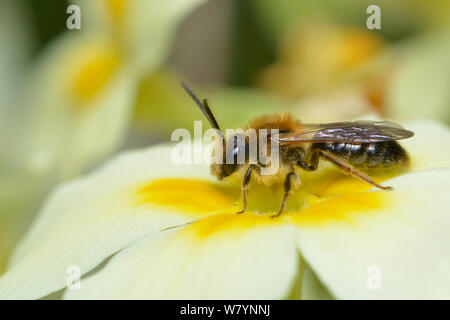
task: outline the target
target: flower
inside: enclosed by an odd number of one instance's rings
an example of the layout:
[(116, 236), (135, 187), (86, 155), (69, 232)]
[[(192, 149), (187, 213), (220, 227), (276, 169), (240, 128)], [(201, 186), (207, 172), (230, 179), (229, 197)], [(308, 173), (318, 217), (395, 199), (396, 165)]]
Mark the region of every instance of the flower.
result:
[[(23, 103), (27, 109), (27, 121), (23, 124), (24, 138), (27, 142), (25, 148), (26, 169), (44, 175), (50, 171), (57, 172), (63, 178), (73, 177), (116, 150), (125, 134), (133, 108), (141, 76), (155, 70), (166, 58), (175, 29), (181, 19), (202, 0), (183, 1), (181, 6), (169, 5), (164, 1), (111, 1), (79, 2), (81, 10), (87, 17), (79, 31), (66, 32), (50, 44), (36, 62), (28, 80), (28, 84)], [(121, 20), (114, 25), (97, 26), (102, 21), (112, 19)]]
[(282, 39), (280, 46), (278, 61), (264, 70), (261, 75), (259, 81), (262, 88), (286, 97), (295, 99), (310, 94), (326, 92), (348, 83), (361, 81), (361, 70), (365, 71), (363, 67), (367, 68), (384, 49), (385, 44), (382, 38), (370, 31), (363, 29), (335, 24), (315, 22), (298, 26), (288, 30)]
[(123, 49), (130, 63), (140, 72), (144, 75), (153, 70), (155, 65), (161, 64), (164, 58), (169, 54), (170, 46), (175, 35), (178, 24), (187, 14), (206, 0), (185, 0), (163, 1), (133, 0), (105, 0), (99, 1), (80, 0), (72, 2), (79, 4), (85, 13), (87, 32), (99, 32), (115, 39)]
[(26, 145), (25, 149), (28, 154), (26, 165), (32, 171), (42, 174), (55, 169), (64, 177), (69, 177), (79, 172), (89, 164), (107, 154), (117, 146), (126, 129), (127, 121), (137, 85), (137, 77), (128, 67), (118, 47), (112, 42), (102, 37), (77, 33), (65, 35), (50, 46), (37, 63), (30, 77), (24, 104), (29, 107), (24, 128)]
[[(108, 16), (91, 9), (91, 3), (119, 8), (119, 0), (80, 2), (82, 18), (81, 30), (67, 31), (51, 41), (31, 64), (27, 65), (31, 50), (31, 29), (22, 6), (17, 2), (0, 3), (0, 40), (5, 49), (0, 52), (0, 134), (0, 149), (5, 150), (0, 157), (0, 271), (1, 274), (10, 249), (24, 231), (45, 194), (57, 182), (77, 175), (95, 165), (118, 148), (125, 135), (134, 106), (136, 92), (143, 74), (151, 72), (165, 61), (173, 35), (180, 20), (203, 0), (191, 0), (180, 3), (161, 1), (123, 1), (123, 6), (131, 8), (124, 22), (129, 21), (133, 26), (125, 36), (136, 45), (131, 47), (124, 44), (122, 38), (107, 28), (99, 29), (94, 26)], [(137, 46), (140, 41), (145, 50)]]
[(398, 46), (397, 50), (399, 53), (396, 59), (398, 61), (389, 83), (386, 87), (386, 116), (391, 118), (412, 119), (425, 119), (436, 120), (448, 124), (450, 123), (450, 96), (447, 89), (450, 84), (450, 63), (448, 57), (450, 53), (450, 28), (444, 28), (444, 29), (424, 34)]
[[(273, 299), (311, 297), (323, 285), (334, 298), (450, 298), (449, 214), (447, 184), (450, 177), (449, 149), (440, 147), (439, 142), (450, 138), (450, 131), (445, 127), (433, 122), (417, 122), (406, 125), (416, 136), (401, 142), (411, 155), (410, 170), (395, 177), (378, 175), (377, 180), (394, 187), (393, 191), (373, 190), (369, 185), (344, 175), (324, 161), (319, 171), (302, 174), (303, 187), (291, 196), (287, 212), (274, 220), (269, 216), (279, 204), (281, 190), (272, 192), (258, 185), (252, 185), (249, 194), (249, 211), (241, 215), (235, 213), (239, 207), (239, 186), (215, 181), (206, 165), (175, 165), (170, 162), (171, 146), (162, 145), (121, 155), (90, 175), (65, 184), (53, 193), (30, 230), (12, 256), (8, 270), (0, 279), (0, 299), (37, 299), (65, 288), (68, 276), (66, 272), (69, 266), (76, 265), (84, 276), (79, 290), (66, 290), (63, 297), (68, 299), (167, 298), (177, 299), (224, 298)], [(374, 289), (367, 282), (373, 267), (378, 268), (382, 284)]]
[(450, 97), (447, 91), (450, 79), (450, 66), (448, 58), (450, 51), (450, 29), (445, 27), (415, 35), (407, 40), (389, 43), (373, 31), (336, 24), (311, 22), (295, 25), (285, 32), (281, 42), (277, 62), (263, 70), (259, 78), (259, 84), (263, 89), (294, 100), (299, 100), (301, 104), (308, 104), (310, 100), (317, 100), (321, 104), (323, 99), (336, 101), (346, 96), (360, 100), (357, 104), (348, 105), (344, 100), (342, 105), (326, 108), (325, 112), (318, 111), (315, 105), (300, 111), (308, 117), (310, 113), (323, 113), (344, 118), (349, 114), (365, 114), (371, 109), (384, 117), (400, 120), (426, 119), (439, 121), (448, 124), (450, 120)]

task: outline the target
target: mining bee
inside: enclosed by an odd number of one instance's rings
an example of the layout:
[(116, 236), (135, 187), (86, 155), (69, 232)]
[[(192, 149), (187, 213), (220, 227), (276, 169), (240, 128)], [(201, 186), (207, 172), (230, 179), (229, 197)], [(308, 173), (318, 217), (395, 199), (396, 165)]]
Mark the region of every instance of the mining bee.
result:
[[(246, 163), (242, 164), (232, 163), (225, 163), (226, 151), (223, 147), (223, 164), (211, 163), (211, 173), (221, 180), (232, 175), (238, 175), (242, 180), (242, 187), (243, 209), (237, 213), (245, 212), (247, 204), (246, 192), (250, 181), (252, 177), (259, 182), (269, 187), (284, 184), (284, 194), (279, 211), (274, 217), (278, 216), (283, 212), (288, 196), (293, 188), (293, 180), (297, 178), (296, 168), (310, 171), (318, 169), (319, 159), (324, 159), (334, 164), (345, 173), (362, 180), (373, 186), (383, 190), (391, 190), (390, 186), (383, 186), (377, 183), (363, 171), (380, 168), (392, 168), (398, 166), (406, 166), (410, 163), (408, 154), (396, 140), (412, 137), (414, 133), (390, 121), (354, 121), (319, 124), (304, 124), (294, 118), (288, 113), (261, 116), (250, 121), (244, 130), (250, 128), (258, 131), (262, 129), (279, 129), (279, 134), (275, 137), (269, 137), (267, 143), (277, 142), (279, 146), (280, 167), (276, 174), (263, 176), (258, 174), (262, 168), (259, 161), (255, 164)], [(213, 128), (218, 130), (225, 146), (229, 139), (236, 140), (236, 136), (224, 137), (222, 132), (205, 98), (202, 103), (185, 83), (181, 84), (207, 118)], [(245, 153), (247, 149), (238, 146), (235, 141), (232, 150), (235, 159), (241, 153)], [(247, 153), (244, 159), (248, 159)]]

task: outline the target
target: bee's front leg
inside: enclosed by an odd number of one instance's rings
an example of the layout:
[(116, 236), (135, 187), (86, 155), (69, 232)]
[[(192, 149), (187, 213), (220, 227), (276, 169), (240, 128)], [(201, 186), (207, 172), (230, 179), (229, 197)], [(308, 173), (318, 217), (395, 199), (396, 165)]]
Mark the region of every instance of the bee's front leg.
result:
[(296, 173), (294, 172), (289, 172), (286, 176), (284, 184), (284, 188), (285, 192), (284, 195), (279, 211), (277, 214), (272, 216), (272, 218), (280, 216), (284, 209), (287, 201), (287, 199), (290, 193), (292, 185), (292, 183), (291, 179), (297, 177)]
[(257, 165), (253, 164), (251, 164), (248, 169), (246, 173), (242, 182), (242, 190), (243, 204), (243, 208), (241, 211), (237, 212), (237, 214), (241, 214), (246, 211), (247, 201), (246, 197), (246, 193), (250, 180), (252, 172), (256, 169), (258, 169)]

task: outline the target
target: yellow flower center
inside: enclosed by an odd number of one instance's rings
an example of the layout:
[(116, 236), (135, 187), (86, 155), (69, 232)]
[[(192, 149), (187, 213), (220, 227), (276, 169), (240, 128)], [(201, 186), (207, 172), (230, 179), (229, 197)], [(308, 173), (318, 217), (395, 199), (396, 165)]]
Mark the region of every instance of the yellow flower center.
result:
[(210, 236), (221, 234), (228, 235), (233, 232), (238, 232), (266, 225), (281, 224), (283, 220), (277, 219), (272, 219), (267, 215), (259, 215), (251, 212), (249, 213), (240, 215), (228, 213), (216, 214), (198, 221), (193, 228), (187, 228), (183, 231), (188, 235), (192, 235), (192, 238), (201, 240)]
[(137, 190), (137, 200), (134, 200), (137, 205), (153, 205), (157, 207), (165, 207), (176, 212), (195, 213), (202, 219), (195, 223), (196, 227), (188, 230), (193, 230), (198, 239), (220, 232), (237, 230), (241, 228), (250, 228), (264, 224), (285, 223), (292, 223), (301, 225), (320, 224), (339, 221), (351, 224), (355, 215), (378, 212), (390, 203), (390, 192), (380, 190), (368, 191), (371, 186), (354, 178), (346, 176), (335, 170), (324, 170), (318, 172), (315, 177), (309, 176), (302, 177), (303, 187), (291, 194), (288, 202), (287, 209), (280, 217), (271, 218), (280, 205), (283, 193), (282, 188), (276, 189), (269, 189), (260, 185), (251, 185), (248, 194), (248, 210), (243, 214), (235, 214), (241, 209), (242, 203), (240, 187), (224, 183), (185, 179), (160, 179), (140, 186)]
[(177, 210), (186, 211), (190, 213), (198, 213), (202, 214), (214, 212), (230, 207), (236, 199), (236, 191), (228, 186), (219, 183), (215, 183), (198, 180), (174, 179), (161, 179), (139, 187), (137, 193), (138, 197), (137, 204), (152, 204)]
[(70, 64), (72, 72), (69, 78), (69, 90), (76, 103), (77, 106), (84, 107), (102, 91), (109, 82), (117, 70), (120, 65), (121, 60), (118, 52), (112, 48), (98, 44), (87, 47), (81, 52), (71, 59), (71, 64)]
[(378, 210), (387, 205), (389, 196), (386, 192), (380, 191), (374, 192), (362, 192), (342, 195), (327, 199), (313, 202), (316, 202), (310, 206), (306, 206), (300, 213), (300, 214), (294, 217), (296, 222), (303, 225), (310, 224), (326, 223), (333, 221), (339, 221), (351, 223), (353, 215), (358, 213)]

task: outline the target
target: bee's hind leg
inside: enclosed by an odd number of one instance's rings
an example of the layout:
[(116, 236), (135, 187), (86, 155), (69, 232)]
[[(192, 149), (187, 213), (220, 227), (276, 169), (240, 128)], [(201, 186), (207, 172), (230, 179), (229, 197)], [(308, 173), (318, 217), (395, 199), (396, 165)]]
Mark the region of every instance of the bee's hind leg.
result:
[(284, 184), (284, 191), (285, 191), (281, 205), (278, 213), (277, 214), (272, 216), (272, 218), (280, 216), (284, 209), (289, 195), (291, 190), (292, 184), (292, 183), (291, 179), (297, 177), (295, 172), (289, 172), (286, 176)]
[(237, 212), (237, 214), (241, 214), (245, 212), (246, 210), (247, 203), (246, 192), (250, 181), (251, 175), (254, 169), (255, 170), (259, 168), (254, 164), (251, 164), (247, 170), (247, 171), (242, 182), (242, 192), (243, 204), (243, 208), (242, 210)]
[(321, 152), (321, 156), (330, 161), (338, 167), (345, 172), (366, 182), (380, 189), (385, 190), (392, 190), (392, 187), (388, 186), (386, 187), (376, 183), (373, 179), (358, 170), (354, 168), (349, 164), (334, 156), (329, 154), (329, 153), (322, 151)]

